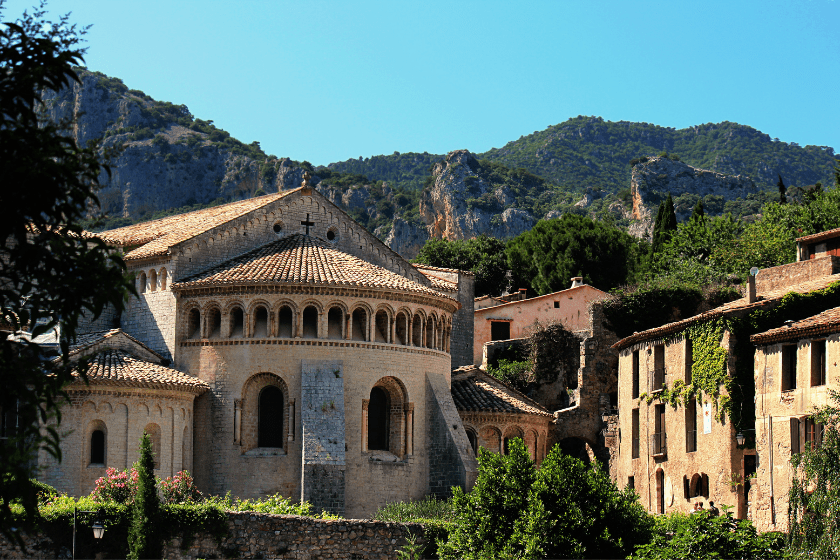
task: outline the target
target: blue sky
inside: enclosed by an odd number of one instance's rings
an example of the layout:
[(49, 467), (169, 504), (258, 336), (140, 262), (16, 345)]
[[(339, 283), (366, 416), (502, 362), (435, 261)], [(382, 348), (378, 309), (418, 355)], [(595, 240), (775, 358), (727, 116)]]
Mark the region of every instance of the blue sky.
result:
[[(129, 88), (140, 89), (156, 99), (187, 105), (195, 117), (208, 119), (246, 143), (257, 140), (267, 153), (320, 165), (353, 157), (412, 151), (438, 153), (464, 148), (479, 153), (580, 114), (612, 120), (643, 121), (677, 128), (727, 120), (752, 126), (783, 141), (840, 147), (840, 1), (579, 2), (384, 2), (176, 1), (52, 0), (47, 7), (52, 16), (72, 11), (72, 22), (94, 25), (88, 35), (87, 67), (122, 79)], [(14, 19), (34, 1), (7, 0), (2, 21)]]

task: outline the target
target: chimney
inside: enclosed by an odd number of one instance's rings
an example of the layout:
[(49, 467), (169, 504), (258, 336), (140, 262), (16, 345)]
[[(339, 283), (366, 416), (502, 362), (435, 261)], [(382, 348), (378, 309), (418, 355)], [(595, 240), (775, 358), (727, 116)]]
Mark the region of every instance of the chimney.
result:
[(583, 279), (584, 278), (579, 276), (577, 277), (572, 277), (571, 280), (572, 281), (571, 288), (579, 287), (584, 285)]
[(756, 302), (757, 298), (756, 289), (756, 274), (758, 273), (758, 269), (756, 267), (752, 267), (748, 276), (747, 295), (748, 303), (752, 303)]

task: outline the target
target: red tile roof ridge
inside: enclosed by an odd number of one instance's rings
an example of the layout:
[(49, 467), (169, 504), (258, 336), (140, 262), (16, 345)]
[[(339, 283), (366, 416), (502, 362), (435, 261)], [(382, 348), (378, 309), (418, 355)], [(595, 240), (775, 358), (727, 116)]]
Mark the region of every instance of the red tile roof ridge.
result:
[(125, 254), (124, 259), (130, 260), (166, 254), (170, 247), (199, 235), (222, 224), (274, 202), (300, 190), (298, 188), (235, 202), (166, 217), (101, 232), (97, 236), (109, 243), (123, 247), (135, 245), (141, 245)]
[(92, 356), (88, 364), (87, 377), (86, 383), (79, 372), (74, 372), (70, 388), (75, 388), (80, 385), (87, 387), (91, 385), (104, 385), (126, 387), (136, 387), (169, 390), (184, 390), (194, 393), (199, 394), (209, 390), (208, 384), (198, 378), (168, 367), (143, 360), (124, 350), (113, 348), (104, 348)]
[(840, 306), (822, 312), (816, 315), (786, 325), (755, 334), (750, 337), (751, 342), (763, 345), (783, 341), (840, 332)]
[(805, 281), (794, 285), (777, 288), (760, 295), (760, 299), (752, 303), (748, 302), (747, 298), (740, 298), (694, 316), (640, 332), (634, 334), (624, 338), (615, 343), (612, 348), (620, 350), (637, 343), (652, 339), (670, 335), (680, 332), (695, 322), (713, 319), (732, 313), (762, 307), (775, 302), (779, 300), (789, 293), (806, 293), (824, 288), (840, 280), (840, 275), (826, 275), (817, 279)]
[(415, 268), (428, 270), (435, 271), (447, 272), (452, 273), (458, 273), (466, 275), (474, 275), (472, 271), (458, 269), (437, 267), (432, 266), (418, 263), (411, 263)]
[(172, 289), (177, 290), (195, 287), (216, 286), (243, 284), (251, 285), (280, 284), (307, 284), (314, 285), (364, 287), (419, 293), (448, 300), (454, 304), (460, 306), (457, 300), (436, 290), (358, 257), (342, 251), (328, 241), (296, 232), (266, 244), (172, 284)]
[(797, 242), (802, 242), (815, 241), (823, 239), (827, 239), (835, 237), (840, 236), (840, 228), (832, 228), (834, 229), (827, 230), (820, 232), (800, 237), (795, 240)]

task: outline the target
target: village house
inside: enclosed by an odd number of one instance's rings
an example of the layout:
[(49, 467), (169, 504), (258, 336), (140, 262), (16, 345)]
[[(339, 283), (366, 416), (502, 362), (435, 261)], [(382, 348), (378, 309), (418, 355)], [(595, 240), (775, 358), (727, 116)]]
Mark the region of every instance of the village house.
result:
[[(619, 486), (634, 487), (644, 505), (653, 513), (690, 512), (698, 502), (732, 506), (736, 517), (753, 519), (762, 530), (785, 528), (780, 518), (786, 516), (786, 495), (792, 473), (789, 463), (791, 453), (818, 442), (819, 430), (805, 419), (808, 412), (826, 402), (826, 391), (832, 384), (832, 370), (827, 364), (836, 362), (835, 309), (782, 327), (758, 333), (741, 333), (751, 341), (741, 360), (748, 359), (747, 381), (738, 377), (737, 334), (729, 328), (748, 315), (784, 307), (785, 294), (816, 294), (840, 280), (840, 258), (813, 246), (827, 239), (825, 234), (798, 239), (799, 262), (760, 270), (751, 277), (744, 297), (698, 315), (625, 337), (614, 345), (619, 352), (618, 387), (619, 423), (613, 472)], [(686, 386), (702, 386), (701, 376), (708, 376), (716, 349), (721, 349), (719, 397), (704, 392), (687, 399)], [(726, 391), (727, 378), (744, 385), (741, 398)], [(726, 398), (731, 399), (728, 416), (722, 408)], [(755, 409), (755, 426), (751, 426), (753, 405)], [(733, 411), (744, 421), (738, 426)]]

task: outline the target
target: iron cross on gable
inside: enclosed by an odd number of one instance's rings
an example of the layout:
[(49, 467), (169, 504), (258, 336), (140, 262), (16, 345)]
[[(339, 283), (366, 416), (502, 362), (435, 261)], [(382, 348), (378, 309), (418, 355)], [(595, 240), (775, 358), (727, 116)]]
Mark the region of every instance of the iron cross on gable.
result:
[(301, 221), (301, 225), (304, 225), (306, 228), (306, 234), (308, 237), (310, 233), (309, 230), (310, 226), (314, 226), (315, 224), (316, 223), (310, 221), (309, 218), (309, 213), (306, 214), (306, 219), (305, 221)]

